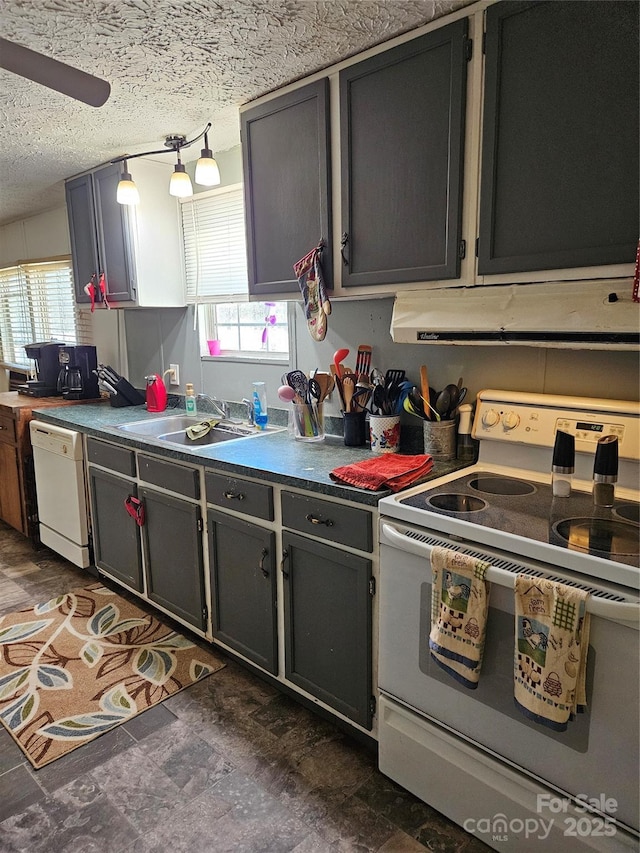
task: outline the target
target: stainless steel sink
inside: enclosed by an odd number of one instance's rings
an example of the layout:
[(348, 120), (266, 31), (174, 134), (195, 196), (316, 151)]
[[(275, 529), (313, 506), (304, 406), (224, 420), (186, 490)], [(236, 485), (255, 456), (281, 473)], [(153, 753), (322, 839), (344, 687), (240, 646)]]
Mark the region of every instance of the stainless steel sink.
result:
[(163, 434), (180, 430), (184, 430), (203, 421), (203, 417), (182, 415), (167, 416), (128, 423), (120, 425), (116, 428), (125, 432), (129, 432), (141, 435), (156, 437)]
[(257, 436), (265, 433), (281, 431), (284, 427), (267, 426), (265, 430), (259, 430), (246, 424), (237, 424), (224, 421), (211, 428), (207, 434), (200, 438), (194, 440), (189, 438), (186, 433), (187, 428), (201, 423), (206, 419), (207, 415), (201, 416), (173, 415), (154, 419), (140, 421), (119, 425), (117, 428), (125, 432), (142, 436), (152, 437), (158, 440), (181, 445), (187, 447), (205, 446), (221, 442)]

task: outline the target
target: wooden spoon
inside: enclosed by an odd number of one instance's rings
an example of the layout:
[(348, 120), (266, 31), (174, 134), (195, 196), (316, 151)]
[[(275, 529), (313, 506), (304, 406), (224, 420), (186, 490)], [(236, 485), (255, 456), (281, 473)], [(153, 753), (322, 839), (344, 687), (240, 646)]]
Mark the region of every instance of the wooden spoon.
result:
[(343, 393), (344, 411), (348, 413), (352, 411), (352, 401), (355, 391), (355, 381), (354, 374), (346, 374), (342, 379)]
[[(421, 365), (420, 371), (421, 395), (424, 401), (429, 401), (430, 398), (427, 365)], [(429, 408), (427, 405), (424, 410), (424, 415), (427, 420), (431, 419)]]

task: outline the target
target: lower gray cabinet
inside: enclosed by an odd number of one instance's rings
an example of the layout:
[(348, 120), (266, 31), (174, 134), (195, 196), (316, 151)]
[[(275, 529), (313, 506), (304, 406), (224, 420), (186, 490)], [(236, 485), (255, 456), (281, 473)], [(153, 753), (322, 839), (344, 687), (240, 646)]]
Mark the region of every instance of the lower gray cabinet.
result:
[(213, 636), (275, 676), (278, 668), (277, 643), (275, 533), (255, 524), (209, 509), (208, 516), (210, 570), (211, 574)]
[(141, 545), (138, 524), (125, 510), (125, 502), (128, 496), (137, 497), (137, 487), (135, 483), (101, 470), (89, 467), (89, 478), (91, 494), (92, 515), (91, 519), (94, 542), (95, 562), (99, 569), (137, 591), (142, 591), (142, 570)]
[(202, 523), (200, 506), (147, 488), (139, 488), (139, 494), (144, 506), (145, 520), (141, 528), (143, 536), (148, 598), (185, 621), (204, 631), (207, 623), (204, 588), (204, 571), (202, 541)]
[(367, 559), (286, 531), (283, 535), (283, 561), (285, 633), (285, 674), (287, 679), (366, 729), (371, 729), (372, 712), (371, 596), (373, 591), (371, 561)]

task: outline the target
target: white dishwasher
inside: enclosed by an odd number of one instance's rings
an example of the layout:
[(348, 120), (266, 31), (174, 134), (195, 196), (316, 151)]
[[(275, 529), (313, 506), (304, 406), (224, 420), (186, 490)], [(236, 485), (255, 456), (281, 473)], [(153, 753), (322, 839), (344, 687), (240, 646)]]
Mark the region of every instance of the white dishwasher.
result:
[(29, 423), (33, 453), (40, 536), (41, 542), (79, 567), (86, 568), (90, 565), (90, 556), (82, 440), (81, 433), (33, 420)]

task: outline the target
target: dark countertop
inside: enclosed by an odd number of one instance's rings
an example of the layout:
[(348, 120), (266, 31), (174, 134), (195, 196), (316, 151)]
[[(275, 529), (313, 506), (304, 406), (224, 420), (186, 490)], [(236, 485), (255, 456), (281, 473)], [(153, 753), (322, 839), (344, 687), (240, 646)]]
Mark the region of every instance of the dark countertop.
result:
[[(370, 506), (376, 506), (380, 498), (392, 493), (388, 490), (373, 492), (335, 483), (329, 478), (329, 472), (339, 466), (361, 461), (372, 457), (369, 448), (354, 448), (345, 446), (341, 436), (327, 436), (323, 442), (305, 442), (292, 438), (286, 428), (279, 432), (261, 434), (248, 438), (192, 448), (169, 444), (151, 437), (136, 435), (117, 429), (122, 424), (176, 414), (185, 414), (183, 409), (168, 410), (160, 414), (147, 412), (145, 406), (115, 408), (104, 402), (53, 409), (33, 409), (33, 416), (43, 422), (78, 431), (136, 449), (152, 451), (167, 458), (191, 462), (229, 473), (268, 480)], [(435, 463), (430, 479), (442, 476), (467, 464), (455, 461)]]

